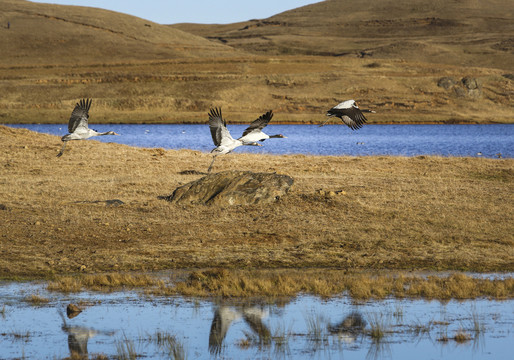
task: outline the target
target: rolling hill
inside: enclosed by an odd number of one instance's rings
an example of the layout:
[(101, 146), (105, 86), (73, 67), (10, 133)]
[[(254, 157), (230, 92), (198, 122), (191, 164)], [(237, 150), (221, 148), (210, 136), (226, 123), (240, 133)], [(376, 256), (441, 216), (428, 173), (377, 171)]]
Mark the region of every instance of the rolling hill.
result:
[(236, 48), (259, 54), (299, 54), (308, 55), (364, 57), (384, 59), (397, 59), (468, 66), (490, 67), (510, 70), (514, 70), (514, 7), (511, 0), (440, 0), (434, 1), (412, 0), (327, 0), (318, 3), (287, 11), (265, 19), (225, 25), (176, 24), (171, 27), (196, 34)]
[(374, 109), (378, 113), (368, 117), (370, 123), (473, 123), (514, 122), (513, 27), (512, 5), (505, 0), (483, 2), (468, 0), (437, 1), (429, 4), (419, 0), (329, 0), (278, 14), (267, 19), (224, 25), (179, 24), (161, 25), (136, 17), (95, 8), (34, 3), (22, 0), (0, 0), (0, 123), (66, 123), (73, 105), (82, 97), (93, 98), (92, 123), (205, 123), (209, 107), (221, 106), (232, 122), (246, 123), (271, 108), (276, 115), (273, 122), (294, 123), (319, 123), (327, 110), (341, 100), (353, 98), (363, 107)]
[[(227, 55), (234, 55), (235, 51), (227, 46), (207, 40), (198, 36), (132, 16), (95, 8), (34, 3), (22, 0), (0, 0), (0, 64), (63, 64), (116, 62), (123, 61), (199, 57), (211, 57)], [(6, 28), (9, 21), (10, 29)]]

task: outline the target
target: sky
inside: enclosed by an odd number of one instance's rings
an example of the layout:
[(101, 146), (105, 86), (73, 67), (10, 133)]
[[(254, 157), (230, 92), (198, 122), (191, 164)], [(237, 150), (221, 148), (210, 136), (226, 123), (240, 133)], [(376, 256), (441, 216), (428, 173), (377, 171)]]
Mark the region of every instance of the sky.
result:
[(210, 24), (214, 23), (221, 24), (245, 21), (252, 19), (263, 19), (284, 11), (310, 4), (320, 2), (320, 0), (260, 0), (256, 1), (240, 0), (48, 0), (44, 1), (38, 0), (32, 0), (32, 2), (60, 4), (67, 5), (76, 5), (102, 8), (132, 15), (161, 24), (170, 24), (186, 22)]

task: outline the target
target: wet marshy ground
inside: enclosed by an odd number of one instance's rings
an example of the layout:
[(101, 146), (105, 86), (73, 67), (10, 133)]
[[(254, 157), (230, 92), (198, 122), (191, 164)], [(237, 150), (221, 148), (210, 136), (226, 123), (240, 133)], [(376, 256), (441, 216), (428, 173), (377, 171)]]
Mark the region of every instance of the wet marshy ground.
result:
[[(283, 301), (199, 299), (176, 297), (145, 296), (140, 292), (127, 291), (106, 293), (84, 292), (69, 294), (47, 291), (47, 283), (25, 283), (3, 282), (0, 286), (0, 359), (60, 359), (75, 355), (86, 355), (93, 359), (118, 359), (139, 357), (149, 359), (185, 358), (190, 359), (216, 358), (231, 359), (280, 358), (309, 359), (313, 358), (378, 359), (426, 359), (441, 358), (464, 359), (509, 359), (514, 331), (514, 302), (489, 300), (451, 301), (402, 300), (392, 299), (357, 302), (345, 296), (322, 299), (312, 296), (301, 296)], [(71, 302), (83, 310), (79, 313), (67, 315), (66, 308)]]

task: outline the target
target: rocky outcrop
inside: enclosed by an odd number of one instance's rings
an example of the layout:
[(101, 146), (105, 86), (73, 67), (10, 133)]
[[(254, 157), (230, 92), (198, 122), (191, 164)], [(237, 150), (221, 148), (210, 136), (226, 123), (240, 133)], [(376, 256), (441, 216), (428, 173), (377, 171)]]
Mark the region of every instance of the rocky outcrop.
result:
[(187, 204), (248, 205), (260, 203), (271, 203), (276, 201), (287, 193), (294, 181), (290, 176), (273, 173), (257, 173), (246, 171), (225, 171), (220, 173), (210, 174), (187, 184), (179, 187), (170, 195), (162, 198), (174, 203)]
[(448, 77), (444, 77), (438, 80), (438, 86), (450, 91), (453, 90), (454, 94), (458, 97), (479, 98), (482, 94), (482, 85), (479, 79), (467, 76), (463, 78), (459, 81), (455, 79)]

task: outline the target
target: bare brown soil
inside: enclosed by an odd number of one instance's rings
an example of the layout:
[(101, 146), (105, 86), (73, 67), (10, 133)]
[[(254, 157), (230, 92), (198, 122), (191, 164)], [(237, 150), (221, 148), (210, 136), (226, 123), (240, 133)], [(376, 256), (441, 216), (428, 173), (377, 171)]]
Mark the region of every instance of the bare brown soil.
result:
[[(235, 153), (219, 158), (214, 171), (234, 169), (287, 174), (295, 179), (292, 191), (275, 205), (235, 206), (231, 207), (175, 205), (157, 198), (169, 194), (178, 186), (198, 178), (194, 173), (206, 171), (211, 159), (210, 154), (185, 150), (142, 149), (90, 140), (70, 143), (64, 155), (56, 159), (61, 143), (58, 137), (0, 126), (0, 276), (4, 278), (23, 277), (52, 277), (57, 274), (106, 272), (131, 270), (150, 271), (167, 269), (217, 267), (228, 268), (334, 268), (352, 270), (423, 270), (514, 271), (513, 205), (514, 159), (417, 157), (371, 157), (281, 156)], [(120, 199), (124, 204), (116, 206), (119, 202), (105, 202)]]

